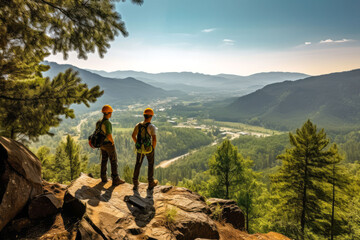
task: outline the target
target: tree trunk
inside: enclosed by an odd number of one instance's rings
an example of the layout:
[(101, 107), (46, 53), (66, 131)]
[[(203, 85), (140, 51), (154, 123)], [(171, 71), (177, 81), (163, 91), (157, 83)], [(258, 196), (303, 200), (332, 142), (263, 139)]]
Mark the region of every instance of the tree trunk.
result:
[(301, 236), (303, 240), (304, 240), (304, 236), (305, 224), (306, 221), (305, 220), (306, 209), (307, 199), (307, 191), (308, 173), (308, 168), (307, 170), (308, 164), (308, 159), (306, 155), (305, 159), (305, 163), (304, 180), (304, 185), (303, 194), (302, 205), (301, 222), (301, 232), (302, 236)]
[(10, 138), (15, 140), (15, 132), (14, 128), (11, 128)]

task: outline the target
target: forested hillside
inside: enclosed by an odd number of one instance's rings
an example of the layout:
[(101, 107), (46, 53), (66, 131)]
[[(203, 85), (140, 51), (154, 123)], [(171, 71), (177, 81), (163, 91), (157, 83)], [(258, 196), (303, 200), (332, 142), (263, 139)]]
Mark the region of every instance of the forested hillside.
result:
[(317, 124), (332, 130), (350, 129), (357, 126), (360, 120), (360, 70), (352, 70), (354, 71), (336, 73), (306, 78), (306, 79), (294, 81), (288, 81), (268, 85), (261, 89), (248, 95), (239, 98), (231, 104), (227, 106), (224, 110), (220, 109), (213, 114), (215, 118), (223, 120), (239, 121), (266, 126), (275, 129), (290, 130), (295, 128), (308, 119), (310, 119)]

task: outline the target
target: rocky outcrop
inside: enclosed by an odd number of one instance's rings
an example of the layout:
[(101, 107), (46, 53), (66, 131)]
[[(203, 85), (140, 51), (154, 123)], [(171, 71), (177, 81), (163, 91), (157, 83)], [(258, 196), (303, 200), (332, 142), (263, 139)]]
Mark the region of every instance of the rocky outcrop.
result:
[[(68, 187), (62, 185), (43, 182), (44, 194), (38, 196), (30, 202), (29, 209), (11, 222), (0, 234), (0, 239), (90, 239), (126, 239), (130, 240), (135, 239), (170, 240), (181, 239), (187, 240), (202, 239), (231, 239), (248, 240), (252, 239), (271, 240), (290, 240), (284, 236), (276, 233), (250, 235), (233, 227), (237, 223), (229, 223), (212, 219), (212, 203), (207, 202), (198, 194), (184, 188), (169, 186), (157, 186), (151, 191), (147, 189), (147, 184), (141, 183), (138, 191), (134, 191), (131, 185), (126, 183), (115, 187), (111, 186), (111, 181), (105, 184), (99, 179), (95, 179), (83, 174)], [(30, 218), (30, 205), (38, 201), (45, 201), (45, 205), (50, 203), (43, 197), (48, 195), (56, 196), (55, 202), (63, 201), (61, 211), (54, 215), (42, 219), (36, 218)], [(225, 210), (227, 205), (236, 212), (238, 209), (235, 204), (228, 200), (212, 199), (213, 204), (222, 205)]]
[(4, 137), (0, 137), (0, 230), (18, 214), (24, 207), (30, 199), (42, 193), (41, 165), (37, 157), (24, 146), (22, 144), (10, 139)]
[(245, 217), (243, 213), (239, 207), (237, 205), (235, 201), (215, 198), (212, 198), (207, 200), (210, 204), (209, 205), (213, 213), (215, 212), (217, 207), (219, 207), (221, 211), (220, 218), (226, 222), (232, 224), (233, 227), (240, 230), (244, 231), (245, 229)]
[[(250, 235), (240, 230), (244, 228), (244, 216), (240, 210), (233, 201), (220, 199), (212, 199), (207, 203), (203, 197), (185, 188), (169, 186), (159, 186), (147, 191), (147, 184), (140, 184), (138, 191), (132, 190), (132, 185), (126, 183), (113, 188), (110, 182), (105, 184), (98, 179), (94, 179), (86, 175), (82, 175), (68, 187), (64, 200), (64, 211), (71, 212), (79, 218), (77, 237), (84, 239), (167, 239), (182, 239), (186, 240), (199, 239), (237, 239), (246, 240), (250, 239), (279, 240), (290, 240), (281, 234), (274, 233)], [(213, 213), (212, 208), (217, 205), (221, 206), (225, 222), (219, 222), (211, 218)]]
[(79, 229), (79, 234), (82, 239), (163, 239), (193, 239), (197, 238), (214, 239), (219, 239), (219, 235), (215, 222), (208, 216), (211, 212), (204, 200), (201, 196), (184, 188), (168, 186), (162, 186), (156, 187), (152, 190), (147, 190), (147, 184), (140, 184), (138, 191), (132, 191), (132, 185), (125, 183), (115, 188), (111, 186), (111, 183), (104, 184), (98, 179), (94, 179), (82, 174), (82, 176), (72, 183), (65, 195), (64, 204), (64, 211), (72, 212), (81, 218)]

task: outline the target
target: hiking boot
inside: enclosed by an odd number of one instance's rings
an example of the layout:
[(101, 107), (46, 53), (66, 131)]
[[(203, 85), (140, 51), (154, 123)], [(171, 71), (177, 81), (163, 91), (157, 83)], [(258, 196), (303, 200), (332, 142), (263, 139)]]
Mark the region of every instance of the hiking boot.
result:
[(148, 184), (148, 189), (153, 189), (156, 185), (157, 187), (158, 181), (158, 180), (154, 180)]
[(108, 180), (106, 176), (101, 176), (101, 181), (104, 183), (108, 182)]
[(112, 184), (113, 186), (117, 186), (121, 184), (125, 183), (125, 181), (120, 179), (118, 176), (114, 178), (113, 179)]

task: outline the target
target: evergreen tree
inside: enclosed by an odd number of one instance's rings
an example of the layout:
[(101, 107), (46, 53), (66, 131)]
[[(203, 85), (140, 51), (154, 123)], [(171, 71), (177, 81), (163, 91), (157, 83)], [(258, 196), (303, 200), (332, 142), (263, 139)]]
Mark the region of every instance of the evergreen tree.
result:
[[(279, 171), (272, 178), (272, 182), (279, 195), (281, 200), (279, 210), (281, 212), (293, 221), (291, 230), (281, 229), (287, 232), (288, 236), (305, 239), (306, 229), (314, 233), (321, 234), (325, 231), (323, 221), (324, 218), (322, 205), (326, 200), (327, 195), (324, 186), (332, 175), (329, 167), (335, 155), (334, 151), (328, 149), (329, 141), (326, 137), (324, 129), (317, 131), (316, 124), (315, 126), (309, 119), (301, 128), (296, 130), (296, 134), (289, 133), (291, 149), (287, 149), (285, 153), (278, 156), (278, 159), (282, 160), (282, 165)], [(311, 238), (310, 234), (307, 238)]]
[(56, 150), (55, 159), (54, 169), (56, 173), (56, 181), (60, 182), (71, 181), (78, 177), (80, 175), (81, 171), (87, 169), (88, 160), (88, 156), (80, 154), (81, 149), (79, 144), (68, 134), (65, 142), (61, 141)]
[(42, 171), (42, 178), (46, 180), (49, 180), (52, 174), (51, 173), (51, 166), (53, 163), (53, 158), (51, 154), (50, 155), (50, 150), (47, 146), (43, 146), (38, 149), (36, 154), (38, 158), (41, 163), (42, 168), (41, 173)]
[(85, 154), (81, 156), (80, 167), (80, 173), (83, 172), (84, 172), (84, 173), (88, 171), (89, 157), (87, 154)]
[[(119, 32), (124, 36), (128, 35), (120, 16), (115, 10), (114, 1), (110, 0), (99, 1), (95, 0), (65, 0), (61, 1), (39, 0), (26, 0), (21, 1), (7, 0), (0, 2), (0, 133), (14, 139), (35, 139), (42, 134), (49, 134), (50, 127), (57, 126), (60, 121), (60, 115), (73, 118), (74, 114), (69, 105), (83, 103), (88, 106), (104, 93), (97, 86), (89, 89), (86, 84), (82, 84), (76, 73), (70, 69), (51, 80), (42, 76), (42, 72), (46, 71), (50, 67), (40, 63), (51, 53), (62, 53), (66, 60), (70, 51), (76, 51), (79, 58), (87, 59), (87, 53), (97, 50), (101, 58), (105, 54), (109, 44)], [(141, 4), (144, 0), (132, 0), (133, 3)]]
[(73, 138), (69, 135), (67, 135), (65, 146), (64, 145), (66, 155), (69, 162), (70, 174), (70, 179), (71, 181), (75, 178), (80, 175), (80, 160), (79, 145), (76, 144)]
[(331, 175), (329, 179), (330, 187), (330, 191), (331, 215), (326, 219), (329, 219), (329, 230), (325, 231), (326, 235), (324, 235), (332, 240), (337, 236), (345, 234), (349, 232), (348, 221), (345, 214), (349, 211), (348, 208), (354, 188), (352, 186), (353, 182), (348, 171), (344, 167), (341, 163), (343, 159), (338, 152), (337, 144), (334, 144), (330, 150), (333, 151), (334, 155), (332, 164), (330, 166)]
[(218, 191), (223, 192), (223, 188), (225, 187), (225, 191), (222, 197), (225, 197), (225, 199), (229, 199), (231, 189), (235, 188), (241, 180), (244, 169), (244, 160), (242, 156), (238, 152), (236, 147), (232, 145), (229, 140), (224, 140), (224, 142), (218, 147), (217, 151), (213, 157), (209, 161), (209, 166), (211, 175), (212, 173), (216, 178), (216, 184), (219, 186)]
[(264, 184), (258, 181), (260, 174), (252, 170), (251, 167), (253, 164), (251, 160), (246, 160), (245, 165), (243, 181), (239, 185), (239, 190), (234, 194), (238, 204), (245, 213), (246, 231), (250, 233), (250, 222), (254, 219), (258, 217), (260, 209), (256, 209), (259, 207), (259, 199), (264, 188)]
[(55, 154), (53, 170), (55, 173), (55, 175), (52, 181), (62, 183), (66, 182), (70, 180), (69, 172), (69, 164), (65, 150), (65, 143), (63, 142), (61, 142), (56, 149), (56, 153)]
[(349, 222), (349, 227), (348, 225), (349, 230), (348, 239), (356, 240), (360, 240), (360, 186), (360, 162), (351, 165), (350, 172), (354, 177), (352, 186), (353, 192), (354, 193), (351, 200), (349, 204), (349, 209), (352, 210), (348, 212), (346, 216)]

